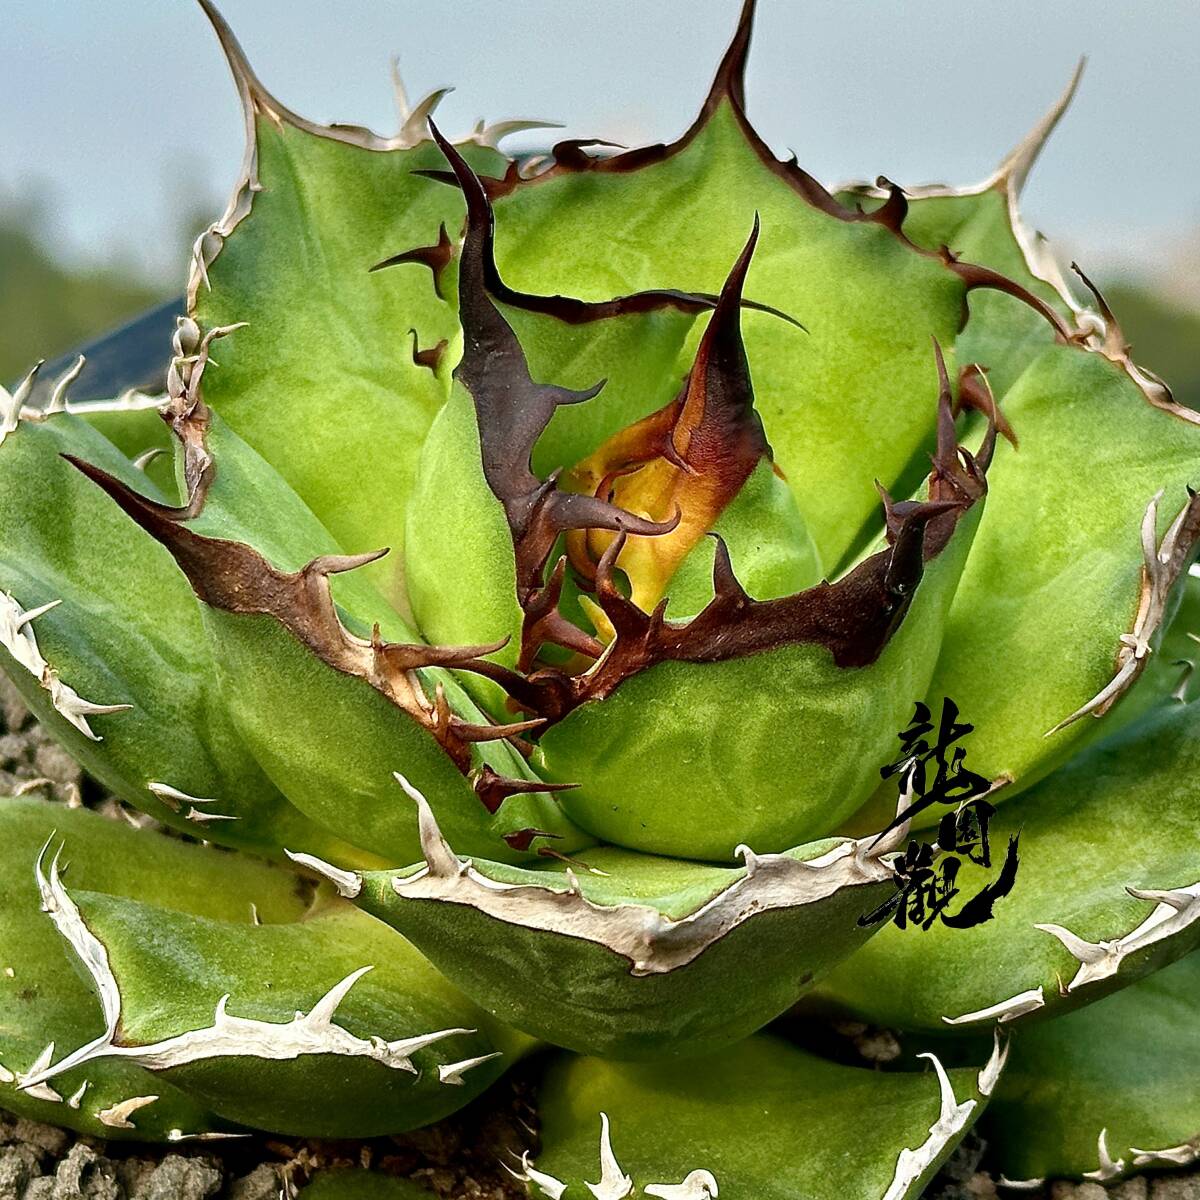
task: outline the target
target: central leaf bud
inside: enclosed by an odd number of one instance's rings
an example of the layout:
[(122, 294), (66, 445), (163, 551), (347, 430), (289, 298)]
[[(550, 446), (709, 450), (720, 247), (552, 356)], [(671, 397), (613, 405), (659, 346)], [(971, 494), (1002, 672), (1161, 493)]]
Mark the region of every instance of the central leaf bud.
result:
[[(563, 485), (571, 490), (594, 495), (631, 514), (675, 525), (668, 533), (628, 536), (615, 562), (629, 582), (631, 600), (648, 613), (660, 602), (679, 566), (741, 490), (759, 464), (771, 458), (770, 447), (754, 405), (748, 365), (740, 333), (742, 287), (757, 237), (757, 226), (729, 276), (698, 347), (694, 363), (678, 396), (664, 407), (618, 432), (564, 475)], [(571, 531), (566, 538), (570, 561), (586, 584), (594, 583), (599, 560), (618, 534), (610, 530), (590, 529)]]

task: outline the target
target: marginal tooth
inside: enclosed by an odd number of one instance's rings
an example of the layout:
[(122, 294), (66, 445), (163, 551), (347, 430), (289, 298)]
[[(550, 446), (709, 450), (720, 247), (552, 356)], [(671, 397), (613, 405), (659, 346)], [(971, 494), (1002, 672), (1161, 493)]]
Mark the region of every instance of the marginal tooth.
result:
[(185, 815), (185, 819), (199, 823), (203, 823), (225, 821), (235, 821), (241, 819), (235, 815), (206, 812), (197, 809), (193, 807), (189, 809)]
[(1135, 898), (1167, 905), (1178, 911), (1184, 911), (1197, 903), (1197, 897), (1185, 891), (1142, 889), (1131, 887), (1126, 887), (1126, 893)]
[(1099, 1134), (1097, 1142), (1097, 1147), (1099, 1162), (1098, 1168), (1092, 1171), (1082, 1173), (1083, 1178), (1100, 1182), (1105, 1182), (1115, 1178), (1123, 1172), (1126, 1164), (1123, 1158), (1112, 1159), (1107, 1144), (1107, 1129), (1102, 1129)]
[(145, 471), (148, 466), (156, 459), (162, 455), (169, 452), (163, 447), (151, 447), (136, 457), (133, 461), (133, 466), (140, 471)]
[(351, 900), (360, 894), (363, 884), (362, 875), (357, 872), (340, 869), (314, 855), (285, 849), (285, 853), (291, 861), (308, 868), (331, 882), (339, 894)]
[(432, 810), (424, 796), (398, 771), (393, 776), (417, 806), (419, 835), (429, 874), (436, 877), (459, 875), (463, 865), (442, 835)]
[(396, 139), (407, 146), (415, 146), (428, 139), (428, 121), (444, 97), (454, 90), (452, 87), (442, 87), (432, 91), (422, 98), (408, 113)]
[(563, 128), (562, 123), (552, 121), (511, 119), (485, 124), (482, 120), (478, 122), (472, 134), (472, 139), (481, 145), (495, 149), (499, 149), (499, 142), (506, 137), (517, 133), (541, 129), (556, 129)]
[(34, 620), (57, 607), (62, 603), (61, 599), (56, 599), (30, 610), (24, 612), (16, 619), (15, 628), (20, 629)]
[(1111, 942), (1092, 943), (1081, 938), (1062, 926), (1051, 923), (1035, 923), (1034, 927), (1057, 938), (1070, 953), (1081, 963), (1098, 963), (1110, 955), (1113, 946)]
[(537, 1170), (531, 1165), (529, 1151), (524, 1151), (521, 1157), (521, 1172), (514, 1171), (505, 1164), (501, 1164), (511, 1176), (519, 1181), (533, 1184), (547, 1200), (560, 1200), (568, 1188), (566, 1183), (552, 1176)]
[(30, 396), (35, 383), (45, 360), (41, 359), (37, 361), (20, 382), (11, 397), (14, 413), (18, 415)]
[(156, 1102), (160, 1098), (155, 1095), (131, 1098), (111, 1106), (97, 1113), (98, 1120), (103, 1124), (110, 1127), (125, 1130), (132, 1130), (136, 1128), (133, 1122), (129, 1119), (132, 1114)]
[(447, 1085), (461, 1086), (464, 1082), (463, 1076), (465, 1072), (491, 1060), (502, 1057), (502, 1052), (496, 1051), (478, 1056), (453, 1063), (439, 1065), (437, 1069), (440, 1083)]
[(981, 1009), (953, 1017), (942, 1016), (943, 1022), (949, 1025), (960, 1025), (988, 1021), (1008, 1022), (1044, 1007), (1045, 1002), (1043, 986), (1025, 991)]
[(77, 1111), (80, 1107), (85, 1094), (91, 1085), (90, 1080), (85, 1080), (72, 1095), (67, 1101), (68, 1107)]
[(242, 1139), (254, 1136), (254, 1134), (217, 1131), (209, 1131), (194, 1133), (187, 1133), (177, 1127), (168, 1131), (166, 1140), (170, 1143), (175, 1143), (191, 1141), (209, 1141), (235, 1139)]
[(85, 364), (85, 358), (81, 353), (69, 369), (56, 381), (49, 401), (43, 411), (44, 416), (65, 412), (67, 407), (67, 392), (72, 383), (76, 380), (83, 369)]
[(214, 798), (204, 798), (193, 796), (181, 790), (167, 784), (155, 781), (148, 781), (146, 785), (147, 789), (175, 812), (180, 812), (183, 805), (205, 805), (219, 802)]
[(329, 1027), (338, 1008), (349, 992), (362, 977), (373, 969), (373, 965), (367, 965), (356, 970), (336, 984), (312, 1007), (305, 1021), (312, 1029), (321, 1030)]
[(63, 1097), (46, 1082), (27, 1084), (23, 1080), (33, 1080), (48, 1070), (53, 1062), (56, 1043), (50, 1042), (38, 1056), (27, 1072), (16, 1080), (19, 1089), (31, 1097), (51, 1102), (62, 1102)]
[(918, 1055), (932, 1064), (938, 1080), (940, 1101), (938, 1117), (930, 1127), (928, 1137), (918, 1148), (903, 1148), (898, 1156), (892, 1181), (884, 1195), (882, 1200), (900, 1200), (909, 1195), (913, 1186), (930, 1168), (951, 1142), (963, 1129), (978, 1104), (974, 1098), (958, 1103), (948, 1076), (939, 1059), (932, 1052)]
[(645, 1195), (657, 1197), (661, 1200), (715, 1200), (719, 1195), (717, 1182), (712, 1173), (706, 1170), (694, 1170), (678, 1185), (659, 1184), (650, 1184), (643, 1189)]
[(1129, 1153), (1132, 1157), (1132, 1165), (1137, 1167), (1171, 1165), (1188, 1165), (1200, 1158), (1200, 1137), (1179, 1145), (1153, 1150), (1145, 1150), (1131, 1147)]
[(612, 1146), (609, 1118), (606, 1113), (600, 1112), (601, 1128), (599, 1144), (601, 1179), (595, 1184), (584, 1181), (595, 1200), (624, 1200), (633, 1193), (634, 1187), (632, 1178), (623, 1171), (616, 1158)]
[(1011, 1045), (1010, 1037), (1002, 1037), (1000, 1026), (994, 1028), (994, 1043), (993, 1050), (988, 1062), (979, 1074), (977, 1086), (980, 1094), (986, 1097), (991, 1096), (1005, 1066)]

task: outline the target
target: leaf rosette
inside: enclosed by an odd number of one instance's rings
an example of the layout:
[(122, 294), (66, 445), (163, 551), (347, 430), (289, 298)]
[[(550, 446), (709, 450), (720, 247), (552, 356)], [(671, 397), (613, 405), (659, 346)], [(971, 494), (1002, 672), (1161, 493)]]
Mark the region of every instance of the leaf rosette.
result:
[[(1200, 931), (1193, 832), (1180, 807), (1194, 768), (1193, 713), (1173, 668), (1196, 604), (1185, 583), (1200, 535), (1200, 420), (1135, 362), (1100, 294), (1081, 302), (1018, 214), (1019, 189), (1075, 86), (982, 186), (903, 189), (884, 180), (832, 190), (766, 146), (750, 121), (743, 81), (755, 7), (748, 1), (696, 121), (674, 142), (609, 153), (608, 143), (561, 141), (545, 158), (509, 158), (498, 143), (525, 122), (502, 122), (453, 142), (430, 119), (440, 92), (409, 108), (396, 136), (305, 120), (268, 92), (209, 0), (201, 0), (230, 63), (247, 123), (244, 171), (225, 214), (197, 241), (164, 397), (72, 401), (73, 375), (0, 395), (0, 635), (4, 666), (45, 725), (121, 800), (179, 831), (245, 852), (232, 882), (206, 890), (224, 856), (184, 846), (191, 884), (140, 835), (15, 799), (0, 814), (12, 826), (3, 948), (45, 976), (65, 953), (84, 977), (39, 1014), (15, 1007), (0, 1102), (93, 1132), (172, 1138), (277, 1131), (363, 1137), (432, 1121), (476, 1094), (540, 1040), (587, 1057), (551, 1061), (543, 1082), (544, 1147), (513, 1169), (535, 1195), (706, 1197), (823, 1194), (857, 1144), (854, 1117), (869, 1093), (878, 1107), (878, 1152), (855, 1169), (868, 1191), (913, 1197), (996, 1092), (1001, 1136), (1103, 1067), (1081, 1056), (1036, 1095), (1023, 1085), (1064, 1039), (1144, 992), (1165, 1012)], [(1021, 840), (1022, 878), (978, 929), (879, 930), (910, 840), (936, 836), (881, 774), (916, 703), (937, 710), (949, 696), (972, 725), (971, 764), (996, 811), (992, 834)], [(868, 1078), (759, 1033), (802, 997), (931, 1037), (959, 1036), (954, 1067)], [(1183, 1162), (1179, 1113), (1156, 1125), (1147, 1106), (1107, 1125), (1165, 1150), (1100, 1148), (1105, 1179), (1148, 1154)], [(742, 1115), (769, 1100), (774, 1140), (805, 1130), (800, 1167), (760, 1153)], [(1072, 1132), (1062, 1156), (1033, 1143), (1012, 1155), (1022, 1171), (1076, 1171), (1091, 1134)], [(670, 1114), (677, 1139), (646, 1136), (645, 1113)], [(993, 1048), (976, 1056), (969, 1034), (997, 1026)]]

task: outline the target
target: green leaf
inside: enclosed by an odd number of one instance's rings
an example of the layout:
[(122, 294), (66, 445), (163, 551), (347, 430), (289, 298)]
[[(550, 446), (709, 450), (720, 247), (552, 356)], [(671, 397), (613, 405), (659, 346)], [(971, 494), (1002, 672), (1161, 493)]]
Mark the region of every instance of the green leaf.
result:
[[(906, 724), (915, 698), (927, 687), (941, 643), (943, 625), (979, 518), (978, 506), (962, 518), (948, 546), (928, 563), (903, 620), (879, 656), (865, 666), (840, 666), (824, 644), (791, 644), (722, 662), (664, 662), (632, 676), (605, 698), (583, 704), (541, 736), (535, 760), (547, 778), (581, 783), (559, 799), (571, 819), (598, 838), (646, 851), (728, 862), (741, 841), (758, 851), (778, 851), (833, 831), (876, 787), (880, 767), (890, 760), (896, 732)], [(846, 730), (854, 730), (853, 753), (846, 752)]]
[(1081, 1175), (1107, 1182), (1122, 1173), (1184, 1165), (1200, 1158), (1200, 1096), (1195, 1085), (1200, 1073), (1200, 1023), (1197, 1019), (1197, 996), (1200, 992), (1200, 954), (1194, 954), (1077, 1013), (1020, 1031), (986, 1118), (985, 1135), (994, 1169), (1011, 1179)]
[[(424, 351), (457, 337), (457, 318), (422, 265), (406, 265), (373, 275), (369, 269), (390, 255), (437, 243), (442, 225), (454, 235), (462, 221), (462, 197), (413, 173), (442, 165), (441, 154), (425, 139), (424, 114), (418, 114), (395, 139), (383, 139), (346, 126), (319, 126), (295, 115), (261, 87), (224, 22), (210, 9), (247, 113), (247, 169), (227, 215), (204, 240), (190, 291), (190, 311), (205, 329), (247, 322), (227, 339), (205, 379), (204, 398), (258, 451), (273, 463), (339, 542), (395, 546), (403, 542), (406, 506), (422, 441), (447, 392), (444, 379), (415, 360), (410, 328)], [(403, 595), (398, 556), (371, 571), (394, 601)], [(488, 145), (467, 143), (462, 149), (484, 170), (503, 170), (506, 158)], [(439, 273), (442, 292), (453, 285), (451, 267)]]
[[(278, 855), (281, 843), (340, 861), (363, 863), (370, 859), (297, 813), (266, 778), (244, 746), (215, 685), (213, 662), (194, 595), (171, 561), (61, 455), (69, 453), (86, 458), (154, 498), (162, 498), (155, 486), (81, 417), (65, 413), (36, 424), (24, 421), (0, 446), (0, 583), (10, 622), (55, 601), (58, 605), (6, 634), (4, 668), (36, 715), (93, 776), (128, 802), (173, 826), (214, 839)], [(41, 658), (76, 696), (100, 706), (129, 706), (68, 721), (43, 682), (44, 667), (30, 673)], [(68, 699), (61, 703), (70, 712), (79, 707)], [(24, 665), (12, 656), (14, 649), (28, 660)]]
[[(851, 1194), (897, 1200), (917, 1196), (983, 1109), (990, 1080), (968, 1068), (943, 1073), (939, 1062), (926, 1073), (884, 1073), (832, 1063), (763, 1034), (714, 1055), (681, 1063), (642, 1065), (560, 1056), (549, 1066), (540, 1094), (542, 1152), (525, 1168), (531, 1196), (584, 1200), (590, 1195), (641, 1195), (706, 1200), (719, 1194), (721, 1200), (836, 1200)], [(631, 1179), (629, 1192), (620, 1191), (622, 1176)], [(611, 1181), (608, 1191), (595, 1190), (603, 1181)], [(688, 1181), (692, 1190), (670, 1190)], [(558, 1194), (553, 1182), (567, 1185)]]
[[(185, 509), (160, 507), (91, 466), (83, 467), (150, 535), (168, 547), (204, 601), (201, 615), (211, 643), (217, 680), (226, 713), (268, 776), (299, 810), (326, 828), (361, 840), (377, 858), (396, 863), (409, 863), (420, 853), (415, 821), (408, 806), (396, 807), (393, 774), (402, 767), (429, 790), (445, 819), (474, 851), (514, 859), (530, 853), (529, 828), (561, 837), (567, 850), (582, 843), (547, 793), (529, 789), (537, 782), (518, 753), (486, 719), (446, 671), (422, 668), (472, 655), (421, 646), (372, 583), (350, 569), (365, 560), (346, 555), (280, 475), (213, 413), (204, 432), (206, 472)], [(505, 843), (509, 835), (525, 844)]]
[[(1100, 352), (1055, 345), (1041, 353), (1006, 395), (1003, 407), (1021, 442), (1019, 451), (1002, 441), (989, 474), (989, 501), (947, 621), (942, 653), (928, 695), (936, 703), (950, 695), (976, 729), (971, 744), (972, 768), (990, 777), (1009, 775), (1021, 789), (1079, 751), (1097, 726), (1084, 713), (1104, 713), (1111, 683), (1116, 695), (1134, 679), (1174, 602), (1173, 587), (1194, 555), (1199, 516), (1186, 487), (1200, 481), (1200, 428), (1153, 404), (1123, 367)], [(1162, 539), (1178, 512), (1184, 521), (1171, 551)], [(1161, 489), (1163, 497), (1147, 534), (1143, 535), (1145, 513)], [(1122, 641), (1132, 633), (1137, 648)]]
[[(1174, 961), (1200, 943), (1200, 873), (1197, 869), (1197, 835), (1191, 798), (1200, 766), (1200, 730), (1194, 705), (1175, 705), (1125, 729), (998, 810), (990, 825), (994, 856), (1012, 835), (1020, 835), (1020, 863), (1013, 892), (996, 903), (994, 919), (970, 929), (955, 929), (936, 923), (928, 930), (888, 927), (826, 980), (821, 994), (864, 1018), (893, 1028), (969, 1032), (1031, 1016), (1039, 1018), (1089, 1003)], [(956, 881), (965, 900), (996, 873), (965, 861)], [(1081, 939), (1076, 956), (1047, 925)], [(1167, 903), (1154, 899), (1157, 891), (1170, 893)]]
[[(70, 844), (70, 879), (79, 886), (145, 900), (184, 913), (249, 924), (253, 914), (267, 924), (299, 920), (306, 907), (293, 875), (243, 856), (231, 856), (132, 828), (89, 812), (31, 798), (0, 800), (0, 1065), (0, 1106), (18, 1114), (105, 1138), (167, 1137), (171, 1129), (192, 1135), (228, 1128), (214, 1118), (208, 1106), (131, 1062), (111, 1061), (87, 1071), (72, 1071), (54, 1084), (57, 1101), (41, 1090), (33, 1094), (18, 1089), (16, 1077), (28, 1072), (51, 1042), (63, 1053), (100, 1033), (104, 1024), (93, 990), (72, 968), (68, 948), (41, 906), (34, 868), (43, 845), (56, 833)], [(158, 1094), (158, 1102), (127, 1129), (99, 1116), (131, 1097)], [(89, 1087), (74, 1105), (66, 1103), (86, 1081)]]
[(105, 946), (119, 993), (120, 1020), (114, 1036), (82, 1056), (87, 1065), (121, 1053), (199, 1099), (227, 1119), (259, 1129), (304, 1136), (360, 1137), (383, 1135), (425, 1125), (453, 1112), (484, 1090), (529, 1046), (528, 1040), (498, 1024), (470, 1003), (401, 937), (350, 905), (335, 902), (295, 923), (257, 926), (176, 914), (154, 906), (79, 891), (73, 894), (88, 929)]
[(625, 1059), (698, 1053), (728, 1044), (760, 1028), (791, 1005), (797, 996), (872, 934), (857, 921), (893, 891), (892, 871), (864, 842), (826, 841), (798, 848), (783, 855), (747, 856), (747, 868), (725, 868), (641, 855), (611, 847), (585, 849), (580, 860), (555, 860), (522, 869), (480, 859), (460, 860), (443, 838), (419, 793), (426, 865), (414, 871), (365, 873), (356, 902), (403, 932), (455, 983), (497, 1017), (548, 1042)]

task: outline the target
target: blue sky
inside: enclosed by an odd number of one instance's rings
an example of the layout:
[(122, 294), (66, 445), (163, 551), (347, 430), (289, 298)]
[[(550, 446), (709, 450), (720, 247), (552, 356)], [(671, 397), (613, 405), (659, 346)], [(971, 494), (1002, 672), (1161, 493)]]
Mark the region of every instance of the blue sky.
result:
[[(748, 84), (750, 113), (776, 150), (796, 149), (804, 166), (828, 182), (882, 173), (902, 183), (981, 178), (1057, 94), (1081, 52), (1090, 58), (1083, 89), (1028, 188), (1026, 208), (1038, 226), (1092, 265), (1108, 269), (1143, 258), (1166, 263), (1200, 219), (1200, 70), (1200, 6), (1192, 0), (1054, 5), (1022, 0), (762, 0)], [(387, 62), (395, 52), (412, 93), (450, 82), (458, 88), (440, 110), (450, 130), (464, 130), (477, 115), (556, 118), (571, 136), (603, 135), (626, 142), (672, 137), (690, 120), (736, 18), (739, 0), (322, 0), (224, 0), (222, 6), (268, 87), (294, 108), (315, 118), (349, 120), (390, 131), (394, 122)], [(218, 211), (239, 164), (241, 128), (236, 100), (215, 40), (193, 0), (4, 0), (6, 67), (0, 78), (0, 201), (42, 184), (50, 198), (44, 218), (66, 256), (123, 254), (153, 271), (183, 273), (168, 251), (180, 209)]]

